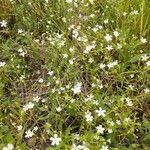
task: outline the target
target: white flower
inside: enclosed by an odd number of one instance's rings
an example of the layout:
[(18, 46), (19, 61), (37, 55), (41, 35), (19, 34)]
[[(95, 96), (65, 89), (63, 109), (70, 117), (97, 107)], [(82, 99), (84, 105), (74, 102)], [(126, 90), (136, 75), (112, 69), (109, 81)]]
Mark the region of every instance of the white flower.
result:
[(109, 150), (107, 145), (103, 145), (100, 150)]
[(131, 13), (131, 15), (138, 15), (139, 14), (138, 10), (133, 10)]
[(72, 47), (68, 49), (70, 50), (68, 51), (73, 52), (74, 51), (74, 47)]
[(100, 125), (96, 127), (97, 131), (97, 133), (103, 134), (105, 130), (102, 126), (103, 125)]
[(103, 84), (98, 85), (99, 88), (102, 89), (104, 87)]
[(100, 106), (99, 110), (97, 110), (95, 111), (99, 117), (101, 117), (99, 116), (105, 117), (105, 114), (106, 110), (103, 110)]
[(0, 62), (0, 67), (3, 67), (6, 63), (7, 62)]
[(68, 58), (68, 54), (62, 54), (64, 59)]
[(147, 61), (147, 59), (150, 58), (146, 55), (148, 54), (143, 54), (141, 57), (142, 61)]
[(120, 33), (118, 31), (114, 31), (113, 33), (115, 37), (118, 37)]
[(119, 126), (121, 123), (121, 121), (120, 120), (116, 120), (116, 122)]
[(94, 0), (90, 0), (88, 1), (92, 4), (94, 4)]
[(74, 63), (73, 59), (70, 59), (69, 62), (71, 65)]
[(42, 99), (38, 96), (34, 97), (33, 96), (33, 101), (38, 102), (40, 101), (38, 100)]
[(109, 51), (111, 51), (113, 49), (112, 45), (107, 45), (106, 49)]
[(147, 39), (142, 37), (140, 38), (142, 39), (140, 39), (143, 44), (147, 43)]
[(71, 150), (89, 150), (89, 147), (88, 149), (84, 143), (82, 144), (84, 145), (78, 144), (80, 145), (73, 144)]
[(2, 149), (3, 150), (13, 150), (14, 148), (14, 146), (10, 143), (8, 143), (7, 146)]
[(106, 34), (106, 36), (104, 37), (107, 42), (112, 41), (112, 35)]
[(50, 70), (49, 70), (47, 74), (51, 76), (55, 73), (54, 72)]
[(62, 110), (62, 108), (60, 106), (56, 108), (57, 113), (58, 112), (61, 112)]
[(1, 27), (7, 27), (7, 22), (4, 20), (3, 19), (0, 23)]
[(74, 1), (72, 0), (66, 0), (67, 3), (72, 3)]
[(38, 81), (39, 83), (43, 83), (44, 81), (41, 77)]
[(124, 122), (125, 121), (127, 123), (128, 123), (132, 120), (130, 119), (132, 118), (129, 117), (125, 118)]
[(87, 122), (92, 122), (93, 121), (93, 117), (91, 112), (86, 112), (85, 117)]
[(93, 58), (90, 58), (88, 62), (90, 63), (94, 62)]
[(23, 110), (26, 111), (33, 108), (34, 107), (34, 103), (30, 102), (29, 103), (23, 106)]
[(102, 69), (103, 69), (107, 66), (106, 65), (102, 63), (98, 66)]
[(51, 142), (52, 142), (51, 145), (53, 146), (57, 145), (55, 146), (59, 145), (59, 144), (61, 140), (60, 136), (59, 138), (57, 134), (54, 134), (54, 136), (50, 138)]
[(19, 125), (18, 127), (17, 125), (17, 130), (20, 131), (21, 131), (23, 127), (21, 126), (23, 125)]
[(18, 29), (18, 33), (20, 34), (24, 32), (23, 31), (22, 29)]
[(20, 47), (18, 50), (19, 53), (22, 53), (23, 51), (22, 47), (21, 49)]
[(29, 128), (25, 133), (25, 138), (30, 138), (34, 135), (33, 130), (32, 132)]
[(109, 20), (107, 19), (105, 19), (104, 22), (106, 24), (108, 24)]
[(88, 98), (85, 98), (86, 103), (87, 101), (91, 101), (92, 100), (94, 96), (91, 94), (86, 97)]
[(130, 77), (133, 78), (134, 76), (134, 74), (131, 74)]
[(94, 44), (90, 45), (87, 45), (85, 51), (84, 49), (84, 53), (88, 54), (91, 50), (95, 48), (97, 46)]
[(125, 99), (127, 107), (128, 106), (133, 106), (133, 104), (130, 98), (128, 97), (126, 98)]
[(145, 93), (149, 93), (150, 91), (150, 89), (147, 88), (145, 89), (144, 90)]
[(36, 125), (33, 129), (33, 131), (37, 131), (38, 129), (38, 127)]
[(127, 12), (123, 12), (123, 16), (126, 16), (127, 14)]
[(112, 129), (108, 129), (108, 133), (112, 133)]
[(116, 61), (112, 62), (107, 65), (109, 69), (110, 68), (111, 68), (117, 65), (118, 63), (117, 59)]
[(146, 62), (147, 67), (149, 67), (150, 65), (150, 61)]
[(75, 94), (81, 93), (81, 88), (82, 84), (83, 83), (79, 82), (75, 85), (74, 86), (72, 89), (72, 90), (74, 93)]
[(93, 30), (93, 32), (97, 32), (98, 30), (99, 29), (95, 27), (91, 30)]

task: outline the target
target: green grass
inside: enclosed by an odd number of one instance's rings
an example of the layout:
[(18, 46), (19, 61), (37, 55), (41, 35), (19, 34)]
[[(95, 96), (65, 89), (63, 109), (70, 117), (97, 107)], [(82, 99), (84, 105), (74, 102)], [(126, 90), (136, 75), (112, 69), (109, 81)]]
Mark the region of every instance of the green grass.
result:
[(1, 0), (0, 3), (0, 149), (7, 150), (78, 150), (149, 150), (150, 146), (150, 61), (150, 0), (94, 0), (94, 2), (87, 0), (74, 0), (74, 2), (68, 3), (64, 0), (50, 0), (47, 2), (43, 0)]

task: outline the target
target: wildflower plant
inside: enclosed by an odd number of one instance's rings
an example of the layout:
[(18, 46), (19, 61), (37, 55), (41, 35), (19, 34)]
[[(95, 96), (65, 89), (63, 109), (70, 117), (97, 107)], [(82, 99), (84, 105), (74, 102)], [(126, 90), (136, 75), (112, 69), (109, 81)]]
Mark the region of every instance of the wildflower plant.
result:
[(150, 146), (150, 122), (149, 118), (150, 112), (150, 55), (149, 51), (150, 45), (150, 4), (149, 0), (136, 0), (132, 1), (120, 0), (103, 0), (105, 1), (92, 0), (2, 0), (0, 10), (0, 149), (5, 150), (26, 150), (30, 149), (45, 150), (125, 150), (148, 150)]

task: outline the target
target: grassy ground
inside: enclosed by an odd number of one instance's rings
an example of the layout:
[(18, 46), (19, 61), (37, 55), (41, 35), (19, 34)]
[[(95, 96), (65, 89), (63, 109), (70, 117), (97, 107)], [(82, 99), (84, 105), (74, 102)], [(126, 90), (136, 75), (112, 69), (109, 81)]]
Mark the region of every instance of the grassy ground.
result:
[(1, 0), (0, 3), (0, 149), (5, 150), (106, 150), (150, 150), (150, 61), (150, 0)]

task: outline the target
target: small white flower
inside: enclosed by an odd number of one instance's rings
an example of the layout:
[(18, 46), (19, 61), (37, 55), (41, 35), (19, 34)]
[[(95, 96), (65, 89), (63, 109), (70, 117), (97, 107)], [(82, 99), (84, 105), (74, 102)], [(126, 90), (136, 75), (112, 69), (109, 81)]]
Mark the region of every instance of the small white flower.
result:
[(14, 148), (14, 146), (10, 143), (9, 142), (5, 148), (4, 146), (2, 150), (13, 150)]
[(132, 120), (130, 119), (132, 118), (129, 117), (125, 118), (124, 122), (125, 121), (127, 123), (128, 123)]
[(149, 67), (150, 65), (150, 61), (146, 62), (147, 67)]
[(67, 3), (72, 3), (74, 1), (72, 0), (66, 0)]
[(133, 104), (130, 98), (128, 97), (126, 98), (125, 99), (127, 107), (128, 106), (133, 106)]
[(62, 110), (62, 108), (60, 106), (56, 108), (57, 113), (58, 112), (61, 112)]
[(108, 24), (109, 20), (107, 19), (105, 19), (104, 22), (106, 24)]
[(21, 131), (23, 127), (21, 126), (23, 125), (19, 125), (18, 127), (17, 125), (17, 130), (20, 131)]
[(144, 44), (147, 43), (147, 39), (142, 37), (141, 38), (140, 40), (142, 41), (140, 42)]
[(74, 51), (74, 47), (72, 47), (68, 49), (70, 50), (68, 51), (73, 52)]
[(33, 130), (32, 132), (29, 128), (25, 133), (25, 138), (30, 138), (34, 135)]
[(47, 74), (51, 76), (55, 73), (54, 72), (50, 70), (49, 70)]
[(33, 129), (33, 131), (37, 131), (38, 129), (38, 127), (36, 125)]
[(99, 88), (102, 89), (104, 87), (103, 84), (98, 85)]
[(83, 83), (79, 82), (75, 85), (74, 86), (72, 89), (72, 90), (74, 93), (75, 94), (81, 93), (81, 88), (82, 84)]
[(126, 16), (127, 14), (127, 12), (123, 12), (123, 16)]
[(90, 58), (88, 62), (90, 63), (94, 62), (94, 59), (92, 58)]
[(112, 41), (112, 35), (108, 34), (107, 33), (105, 37), (104, 37), (107, 42)]
[(112, 45), (107, 45), (106, 49), (109, 51), (111, 51), (113, 49)]
[(138, 15), (139, 14), (138, 10), (133, 10), (131, 13), (131, 15)]
[(59, 144), (61, 140), (60, 136), (59, 138), (57, 134), (54, 134), (54, 136), (50, 138), (51, 142), (52, 142), (51, 145), (53, 146), (57, 145), (55, 146), (59, 145)]
[(134, 74), (131, 74), (130, 77), (133, 78), (134, 76)]
[(150, 91), (150, 89), (147, 88), (145, 89), (144, 90), (145, 93), (149, 93)]
[(114, 131), (112, 129), (108, 129), (108, 133), (112, 133)]
[(69, 62), (71, 65), (75, 63), (74, 62), (73, 59), (70, 59)]
[(64, 59), (67, 59), (68, 58), (68, 54), (62, 54)]
[(103, 134), (105, 130), (102, 126), (103, 125), (100, 125), (96, 127), (97, 131), (97, 133)]
[(1, 27), (7, 27), (7, 21), (3, 20), (0, 22)]
[(93, 121), (93, 117), (91, 112), (86, 112), (85, 117), (87, 122), (92, 122)]
[(43, 104), (46, 100), (44, 99), (43, 99), (41, 100)]
[(106, 110), (103, 110), (100, 106), (99, 110), (97, 110), (95, 111), (99, 117), (101, 117), (99, 116), (105, 117), (105, 114)]
[(141, 57), (142, 61), (147, 61), (147, 59), (150, 58), (146, 55), (148, 54), (143, 54)]
[(23, 106), (23, 110), (26, 111), (33, 108), (34, 107), (34, 103), (30, 102), (29, 103)]
[(21, 49), (20, 47), (18, 50), (19, 53), (22, 53), (23, 51), (22, 47)]
[(90, 17), (93, 18), (95, 17), (95, 14), (91, 14)]
[(120, 120), (116, 120), (116, 122), (119, 126), (121, 123), (121, 121)]
[(3, 67), (6, 63), (7, 62), (0, 62), (0, 67)]
[(100, 150), (109, 150), (107, 145), (103, 145)]
[(18, 29), (18, 33), (20, 34), (24, 32), (23, 31), (22, 29)]
[(118, 63), (117, 59), (116, 61), (112, 62), (107, 65), (109, 67), (107, 68), (112, 68), (118, 64)]
[(38, 81), (39, 83), (43, 83), (44, 81), (41, 77)]
[(120, 33), (118, 31), (114, 31), (113, 33), (115, 37), (118, 37)]
[(34, 97), (33, 96), (33, 101), (38, 102), (40, 101), (38, 100), (42, 99), (38, 96)]
[(88, 54), (91, 50), (95, 48), (97, 46), (94, 44), (90, 45), (87, 45), (85, 51), (84, 49), (84, 53)]
[(98, 66), (102, 69), (103, 69), (107, 66), (106, 65), (102, 63)]

